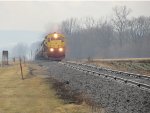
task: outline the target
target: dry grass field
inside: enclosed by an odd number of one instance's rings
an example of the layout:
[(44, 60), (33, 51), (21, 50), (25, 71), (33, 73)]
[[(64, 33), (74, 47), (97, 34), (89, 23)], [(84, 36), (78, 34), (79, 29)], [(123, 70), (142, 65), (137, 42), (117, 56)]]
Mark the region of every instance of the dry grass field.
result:
[[(38, 70), (36, 73), (37, 75), (33, 75), (33, 73), (31, 73), (29, 69), (29, 65), (23, 65), (24, 80), (22, 80), (20, 74), (19, 66), (17, 63), (16, 65), (7, 67), (0, 67), (0, 113), (89, 113), (87, 107), (88, 109), (87, 105), (83, 104), (79, 105), (71, 104), (66, 104), (54, 94), (56, 93), (55, 91), (52, 87), (52, 84), (47, 79), (49, 78), (41, 78), (39, 74), (38, 76)], [(36, 69), (39, 68), (40, 71), (40, 68), (35, 65)]]
[(128, 59), (127, 58), (123, 59), (95, 59), (91, 61), (90, 61), (87, 63), (99, 65), (103, 67), (114, 69), (118, 70), (131, 72), (133, 73), (137, 73), (141, 74), (148, 75), (150, 76), (150, 58), (128, 58)]

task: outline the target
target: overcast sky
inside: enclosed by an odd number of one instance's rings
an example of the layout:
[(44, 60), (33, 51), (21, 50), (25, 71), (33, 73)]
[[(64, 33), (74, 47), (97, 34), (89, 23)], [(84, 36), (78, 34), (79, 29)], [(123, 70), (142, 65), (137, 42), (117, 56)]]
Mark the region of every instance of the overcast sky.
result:
[(9, 48), (16, 44), (16, 43), (23, 42), (30, 44), (33, 42), (40, 40), (40, 39), (47, 30), (53, 29), (53, 30), (57, 29), (57, 23), (59, 23), (64, 20), (71, 17), (85, 17), (89, 16), (95, 18), (99, 18), (104, 17), (110, 18), (112, 15), (112, 8), (116, 6), (116, 5), (119, 6), (126, 5), (127, 7), (132, 9), (132, 13), (129, 15), (136, 17), (141, 15), (150, 16), (150, 2), (113, 2), (115, 1), (107, 2), (98, 1), (96, 2), (82, 2), (78, 1), (78, 2), (73, 1), (67, 2), (55, 2), (49, 1), (42, 2), (38, 1), (32, 2), (25, 2), (21, 1), (11, 2), (4, 2), (0, 1), (0, 50)]
[(74, 17), (83, 17), (87, 16), (96, 17), (109, 17), (112, 13), (112, 7), (116, 6), (117, 5), (125, 5), (130, 8), (132, 9), (132, 11), (131, 15), (135, 16), (142, 15), (150, 16), (150, 2), (101, 2), (78, 2), (54, 2), (50, 1), (40, 2), (37, 1), (33, 2), (0, 2), (0, 30), (22, 30), (37, 31), (44, 32), (47, 26), (48, 25), (52, 23), (57, 23), (67, 18)]

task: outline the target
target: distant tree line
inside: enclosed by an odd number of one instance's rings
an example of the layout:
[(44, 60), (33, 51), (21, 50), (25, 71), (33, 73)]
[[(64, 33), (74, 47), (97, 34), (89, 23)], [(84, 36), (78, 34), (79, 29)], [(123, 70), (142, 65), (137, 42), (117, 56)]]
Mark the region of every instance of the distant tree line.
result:
[(28, 50), (28, 46), (24, 43), (17, 43), (12, 49), (12, 53), (11, 54), (13, 55), (10, 55), (14, 58), (23, 58), (27, 56)]
[(82, 19), (75, 18), (71, 18), (62, 22), (59, 27), (60, 31), (66, 35), (67, 39), (66, 38), (67, 46), (67, 55), (66, 57), (71, 59), (92, 58), (111, 58), (132, 57), (150, 57), (150, 17), (141, 16), (137, 17), (131, 17), (129, 18), (131, 12), (130, 8), (129, 10), (126, 6), (117, 6), (113, 8), (113, 17), (110, 19), (103, 19), (95, 20), (95, 19), (91, 17), (81, 18)]
[(23, 58), (31, 60), (33, 60), (38, 51), (36, 51), (40, 48), (41, 42), (39, 41), (32, 43), (30, 46), (25, 43), (17, 43), (12, 49), (11, 54), (11, 58), (17, 58), (15, 59), (19, 58)]

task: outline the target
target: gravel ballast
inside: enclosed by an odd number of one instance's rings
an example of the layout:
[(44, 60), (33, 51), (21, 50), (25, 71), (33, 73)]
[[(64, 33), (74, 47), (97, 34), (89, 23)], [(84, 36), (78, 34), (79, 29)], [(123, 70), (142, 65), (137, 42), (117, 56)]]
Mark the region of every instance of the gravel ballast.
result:
[(90, 74), (87, 74), (65, 66), (57, 62), (38, 62), (38, 63), (43, 65), (49, 71), (49, 75), (60, 81), (64, 82), (69, 81), (69, 84), (66, 85), (68, 85), (74, 90), (80, 92), (80, 91), (85, 93), (85, 96), (91, 99), (97, 105), (105, 109), (106, 113), (150, 113), (150, 91), (147, 91), (138, 87), (123, 83), (119, 81), (113, 80), (115, 79), (110, 79), (103, 77)]

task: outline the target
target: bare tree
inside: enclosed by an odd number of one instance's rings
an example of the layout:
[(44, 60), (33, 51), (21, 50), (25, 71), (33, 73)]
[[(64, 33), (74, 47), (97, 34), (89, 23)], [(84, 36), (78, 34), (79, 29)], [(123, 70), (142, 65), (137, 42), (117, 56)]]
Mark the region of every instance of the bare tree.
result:
[(121, 7), (117, 6), (113, 8), (114, 16), (112, 20), (113, 25), (115, 30), (118, 32), (119, 36), (120, 45), (122, 46), (122, 40), (124, 37), (124, 35), (123, 35), (126, 30), (128, 26), (128, 21), (127, 17), (128, 17), (131, 11), (131, 9), (129, 9), (125, 6), (119, 6)]
[(136, 40), (140, 38), (143, 38), (145, 34), (147, 34), (149, 32), (150, 28), (150, 18), (142, 16), (141, 16), (137, 18), (133, 18), (129, 23), (130, 31), (132, 38), (132, 39)]
[(62, 22), (61, 27), (62, 31), (66, 34), (67, 38), (67, 47), (69, 52), (67, 54), (69, 53), (68, 58), (72, 59), (73, 58), (95, 58), (95, 57), (99, 58), (126, 57), (138, 57), (149, 56), (148, 51), (149, 53), (150, 47), (148, 46), (149, 44), (150, 30), (150, 17), (143, 17), (143, 16), (131, 19), (128, 18), (128, 17), (130, 13), (132, 11), (125, 6), (120, 6), (122, 7), (117, 7), (113, 8), (114, 16), (112, 20), (102, 19), (96, 20), (93, 18), (89, 17), (81, 18), (82, 19), (72, 18)]
[(95, 22), (94, 18), (90, 17), (86, 17), (84, 20), (84, 25), (86, 29), (91, 29), (95, 27), (96, 25), (96, 20)]
[(29, 56), (32, 61), (33, 57), (34, 59), (35, 57), (39, 51), (38, 50), (41, 46), (41, 42), (40, 41), (38, 42), (39, 41), (32, 43), (30, 47), (30, 51), (29, 49), (30, 53), (29, 51)]
[(115, 30), (119, 32), (120, 33), (126, 30), (128, 21), (127, 17), (128, 17), (131, 11), (129, 8), (128, 10), (126, 6), (121, 6), (119, 7), (117, 6), (113, 8), (114, 16), (112, 20)]
[(15, 57), (22, 57), (22, 58), (27, 56), (28, 52), (28, 46), (26, 44), (22, 43), (19, 43), (15, 46), (14, 47), (12, 51), (12, 56)]
[(64, 34), (70, 35), (74, 32), (75, 32), (80, 28), (78, 22), (79, 21), (75, 18), (70, 18), (72, 19), (69, 19), (65, 21), (64, 20), (60, 26), (61, 28), (60, 27), (61, 31), (61, 32), (66, 33)]

